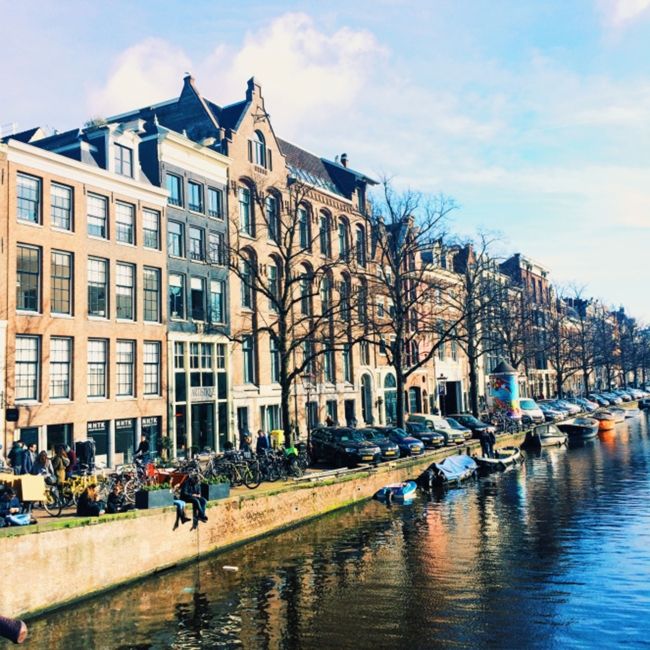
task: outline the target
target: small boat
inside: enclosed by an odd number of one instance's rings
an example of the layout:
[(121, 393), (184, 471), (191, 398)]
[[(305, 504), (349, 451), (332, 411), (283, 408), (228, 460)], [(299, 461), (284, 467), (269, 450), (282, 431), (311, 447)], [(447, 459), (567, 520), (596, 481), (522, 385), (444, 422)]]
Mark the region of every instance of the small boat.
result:
[(638, 416), (641, 412), (639, 408), (631, 407), (633, 408), (629, 408), (623, 409), (624, 411), (625, 418), (628, 419)]
[(640, 400), (639, 400), (638, 404), (639, 408), (644, 410), (649, 409), (650, 409), (650, 398), (644, 398)]
[(430, 490), (435, 485), (449, 486), (454, 485), (460, 485), (461, 482), (475, 476), (478, 466), (473, 458), (464, 454), (446, 457), (442, 462), (433, 464), (418, 477), (417, 482), (418, 486), (426, 490)]
[(392, 484), (382, 487), (374, 496), (377, 500), (389, 502), (393, 500), (399, 502), (405, 502), (413, 499), (415, 495), (417, 486), (416, 482), (412, 481), (407, 481), (405, 482)]
[(599, 429), (600, 420), (589, 417), (576, 417), (562, 422), (557, 425), (560, 430), (568, 434), (571, 439), (579, 439), (584, 440), (596, 437)]
[(501, 470), (505, 469), (509, 466), (515, 465), (523, 460), (523, 455), (520, 449), (516, 447), (503, 447), (503, 448), (496, 450), (494, 457), (474, 457), (474, 459), (480, 468), (484, 469), (493, 470), (499, 469)]
[(552, 446), (559, 446), (568, 444), (568, 438), (567, 434), (559, 430), (555, 424), (548, 423), (535, 426), (532, 430), (528, 431), (522, 445), (523, 448), (538, 448)]
[(608, 411), (597, 411), (592, 414), (593, 418), (599, 421), (599, 431), (607, 431), (611, 430), (615, 428), (615, 419), (613, 414)]
[(611, 407), (607, 409), (614, 417), (615, 423), (619, 423), (624, 422), (625, 418), (625, 409), (620, 408), (616, 407)]

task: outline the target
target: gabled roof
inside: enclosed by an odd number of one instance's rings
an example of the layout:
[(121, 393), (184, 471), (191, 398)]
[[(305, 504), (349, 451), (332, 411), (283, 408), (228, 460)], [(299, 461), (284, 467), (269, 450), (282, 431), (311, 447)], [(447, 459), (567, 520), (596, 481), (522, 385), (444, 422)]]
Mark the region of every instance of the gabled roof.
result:
[(241, 101), (224, 107), (220, 107), (216, 104), (210, 101), (206, 100), (207, 105), (218, 118), (219, 124), (224, 128), (237, 131), (245, 115), (250, 102), (246, 100)]
[(7, 142), (11, 139), (26, 143), (29, 143), (33, 140), (40, 139), (45, 136), (45, 132), (42, 128), (37, 126), (27, 130), (7, 136), (2, 138), (2, 142)]

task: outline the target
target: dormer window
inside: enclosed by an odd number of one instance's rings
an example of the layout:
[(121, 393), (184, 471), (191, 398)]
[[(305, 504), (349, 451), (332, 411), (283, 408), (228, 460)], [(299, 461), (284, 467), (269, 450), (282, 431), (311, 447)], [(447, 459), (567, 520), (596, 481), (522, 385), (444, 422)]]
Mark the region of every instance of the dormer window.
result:
[(115, 152), (115, 173), (132, 178), (133, 176), (133, 150), (127, 147), (119, 144), (114, 144)]
[(248, 152), (249, 162), (266, 169), (272, 169), (271, 156), (271, 151), (266, 147), (266, 143), (264, 135), (260, 131), (256, 130), (249, 141), (249, 150)]

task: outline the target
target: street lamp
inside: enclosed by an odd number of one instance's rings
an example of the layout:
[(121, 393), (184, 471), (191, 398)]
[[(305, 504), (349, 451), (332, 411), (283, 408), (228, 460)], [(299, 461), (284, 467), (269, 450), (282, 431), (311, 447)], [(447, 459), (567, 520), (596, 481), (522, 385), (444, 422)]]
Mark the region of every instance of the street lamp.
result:
[(439, 411), (441, 415), (444, 415), (444, 400), (446, 393), (446, 383), (447, 377), (441, 372), (437, 380), (437, 387), (439, 403)]

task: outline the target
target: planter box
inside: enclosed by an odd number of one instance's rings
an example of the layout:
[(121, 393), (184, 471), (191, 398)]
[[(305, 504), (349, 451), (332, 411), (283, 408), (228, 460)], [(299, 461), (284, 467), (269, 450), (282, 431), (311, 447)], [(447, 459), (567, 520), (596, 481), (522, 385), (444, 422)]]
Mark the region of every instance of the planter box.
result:
[(173, 505), (173, 495), (169, 489), (165, 489), (161, 490), (150, 491), (142, 490), (137, 491), (135, 495), (135, 506), (139, 509), (148, 509), (169, 506)]
[(230, 483), (209, 484), (201, 483), (201, 495), (209, 501), (227, 498), (229, 497), (230, 487)]

